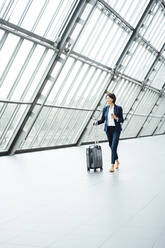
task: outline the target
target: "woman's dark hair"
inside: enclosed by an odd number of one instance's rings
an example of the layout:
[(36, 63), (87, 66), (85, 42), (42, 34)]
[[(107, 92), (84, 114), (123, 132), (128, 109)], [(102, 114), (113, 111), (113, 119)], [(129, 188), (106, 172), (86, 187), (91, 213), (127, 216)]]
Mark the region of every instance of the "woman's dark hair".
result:
[(106, 98), (108, 96), (112, 99), (114, 104), (115, 104), (116, 100), (116, 97), (114, 93), (111, 93), (107, 94)]

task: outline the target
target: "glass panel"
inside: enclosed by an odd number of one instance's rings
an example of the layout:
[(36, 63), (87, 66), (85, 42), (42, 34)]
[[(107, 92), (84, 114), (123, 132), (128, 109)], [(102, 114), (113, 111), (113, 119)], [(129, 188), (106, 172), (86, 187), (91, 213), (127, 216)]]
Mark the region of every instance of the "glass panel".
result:
[(123, 72), (127, 75), (131, 76), (131, 77), (141, 81), (143, 81), (153, 62), (156, 57), (156, 53), (152, 52), (152, 54), (149, 49), (150, 48), (147, 48), (145, 44), (139, 40), (140, 44), (137, 43), (136, 46), (136, 50), (134, 44), (133, 44), (131, 49), (130, 47), (130, 51), (123, 61), (121, 69), (122, 73)]
[(9, 35), (0, 53), (0, 57), (3, 58), (4, 63), (0, 64), (0, 94), (0, 98), (4, 99), (13, 100), (22, 100), (29, 101), (32, 97), (35, 91), (39, 86), (41, 82), (42, 77), (45, 72), (50, 61), (54, 53), (54, 50), (49, 50), (39, 45), (33, 44), (32, 42), (18, 38), (13, 35)]
[(11, 63), (10, 63), (12, 56), (12, 54), (14, 54), (15, 49), (20, 39), (18, 39), (20, 38), (11, 34), (9, 34), (7, 39), (2, 48), (0, 51), (0, 60), (4, 62), (2, 63), (0, 63), (0, 85), (4, 84), (3, 83), (2, 79), (3, 81), (2, 75), (4, 74), (5, 76), (6, 72), (6, 68), (10, 66)]
[[(44, 118), (46, 114), (50, 109), (46, 107), (44, 107), (31, 132), (26, 141), (22, 146), (21, 149), (24, 149), (38, 147), (49, 147), (54, 146), (71, 144), (75, 144), (77, 140), (77, 138), (74, 134), (80, 131), (81, 132), (83, 127), (85, 123), (88, 119), (90, 114), (86, 111), (82, 111), (81, 113), (81, 117), (77, 118), (78, 113), (80, 114), (79, 110), (60, 109), (53, 108), (51, 111), (52, 114), (47, 118), (44, 126), (40, 129), (40, 123), (43, 122), (43, 118)], [(54, 123), (51, 121), (54, 121), (54, 116), (60, 111), (61, 115), (57, 118), (56, 119)], [(62, 121), (61, 121), (61, 116), (66, 116), (65, 117)], [(37, 133), (37, 131), (39, 128), (41, 132)], [(50, 125), (51, 123), (51, 127), (50, 129)], [(47, 133), (45, 136), (45, 132)], [(54, 129), (55, 127), (56, 131)]]
[(145, 123), (143, 127), (142, 131), (141, 131), (139, 136), (152, 135), (155, 129), (159, 123), (160, 122), (160, 118), (152, 117), (154, 118), (149, 117)]
[(10, 4), (8, 3), (12, 1), (8, 0), (2, 0), (0, 3), (0, 18), (2, 18), (3, 13), (4, 13), (7, 6), (8, 5)]
[(158, 94), (150, 90), (146, 90), (146, 92), (143, 96), (140, 102), (138, 102), (138, 108), (137, 106), (136, 111), (135, 113), (137, 114), (141, 114), (148, 115), (153, 107), (157, 101), (159, 96)]
[(160, 121), (157, 128), (155, 132), (155, 134), (165, 134), (165, 115), (164, 118), (161, 122)]
[(165, 59), (165, 47), (162, 53), (162, 54), (164, 57)]
[(75, 107), (84, 108), (91, 108), (95, 106), (99, 95), (103, 94), (106, 85), (109, 81), (111, 74), (107, 74), (107, 73), (98, 68), (84, 63), (85, 62), (78, 61), (72, 58), (69, 58), (66, 63), (47, 100), (47, 102), (55, 105)]
[(0, 113), (1, 118), (0, 119), (1, 120), (0, 123), (1, 123), (0, 128), (0, 151), (4, 151), (8, 149), (8, 147), (12, 140), (11, 139), (11, 138), (16, 132), (20, 124), (21, 120), (22, 119), (24, 118), (26, 111), (29, 107), (26, 105), (9, 104), (5, 104), (6, 106), (4, 111), (4, 104), (2, 103), (0, 103), (1, 112)]
[(1, 40), (5, 32), (4, 31), (0, 29), (0, 43), (1, 45)]
[[(93, 120), (90, 120), (90, 123), (89, 123), (84, 135), (83, 134), (82, 141), (81, 139), (82, 144), (88, 142), (95, 142), (95, 140), (103, 141), (107, 141), (107, 137), (104, 131), (104, 123), (103, 125), (93, 126)], [(95, 114), (101, 116), (101, 112), (99, 110), (99, 112)]]
[(132, 105), (141, 89), (141, 87), (134, 83), (125, 79), (120, 79), (117, 84), (113, 91), (112, 91), (110, 86), (108, 89), (109, 92), (113, 92), (116, 96), (116, 104), (122, 106), (124, 114), (125, 113), (127, 113)]
[(129, 23), (134, 27), (135, 27), (143, 13), (149, 2), (149, 0), (140, 0), (142, 1), (134, 0), (104, 0), (116, 11)]
[(142, 124), (143, 124), (146, 117), (141, 116), (137, 116), (136, 115), (132, 116), (131, 120), (126, 128), (126, 130), (124, 126), (126, 123), (126, 121), (123, 125), (123, 129), (121, 134), (121, 138), (125, 138), (136, 137), (139, 131), (142, 126)]
[(144, 124), (143, 128), (140, 133), (140, 136), (148, 135), (152, 135), (155, 129), (161, 122), (162, 117), (165, 112), (165, 97), (163, 96), (160, 98), (158, 94), (155, 93), (156, 96), (157, 94), (157, 98), (159, 98), (153, 106), (152, 112), (151, 112), (149, 117), (146, 120)]
[(155, 105), (155, 106), (152, 112), (153, 115), (163, 116), (163, 115), (165, 112), (165, 96), (161, 96), (163, 97), (160, 97), (156, 104)]
[(165, 37), (165, 28), (164, 30), (165, 24), (165, 18), (164, 16), (165, 12), (164, 8), (163, 8), (158, 4), (154, 6), (156, 7), (155, 8), (147, 21), (147, 24), (145, 21), (144, 24), (146, 26), (144, 30), (142, 29), (140, 33), (144, 36), (144, 38), (148, 41), (159, 51), (164, 43)]
[(101, 63), (114, 68), (116, 62), (120, 55), (129, 38), (131, 34), (127, 28), (123, 25), (118, 23), (120, 21), (115, 19), (115, 16), (105, 10), (101, 12), (99, 8), (95, 8), (78, 40), (74, 48), (75, 51)]
[[(123, 137), (127, 136), (128, 135), (132, 135), (133, 131), (133, 122), (135, 121), (134, 126), (135, 128), (135, 132), (137, 131), (136, 135), (139, 133), (137, 132), (141, 130), (140, 129), (144, 124), (148, 115), (150, 114), (153, 107), (156, 103), (159, 97), (159, 96), (157, 93), (150, 90), (148, 90), (144, 93), (146, 94), (141, 95), (141, 101), (139, 97), (139, 99), (136, 104), (133, 108), (134, 109), (129, 115), (127, 120), (124, 124), (124, 128)], [(139, 120), (140, 124), (136, 122), (136, 121), (139, 117)], [(130, 129), (130, 131), (127, 130)]]
[(164, 78), (165, 72), (165, 62), (159, 65), (159, 69), (156, 69), (151, 73), (154, 74), (150, 76), (150, 81), (152, 77), (153, 78), (151, 84), (151, 86), (156, 87), (154, 88), (162, 89), (162, 85), (163, 86), (165, 82)]
[(54, 40), (56, 39), (56, 37), (65, 21), (66, 21), (73, 6), (77, 2), (74, 0), (69, 1), (65, 0), (36, 0), (35, 1), (31, 0), (16, 0), (14, 1), (0, 1), (0, 17), (8, 21), (24, 28), (28, 30), (36, 33), (49, 39)]

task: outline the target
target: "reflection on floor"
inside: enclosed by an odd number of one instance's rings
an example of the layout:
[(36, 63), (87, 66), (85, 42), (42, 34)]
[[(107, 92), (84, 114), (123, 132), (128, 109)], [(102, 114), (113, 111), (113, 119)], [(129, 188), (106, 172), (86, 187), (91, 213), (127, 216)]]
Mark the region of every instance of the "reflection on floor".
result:
[(118, 151), (121, 164), (120, 169), (113, 174), (108, 172), (110, 161), (110, 151), (107, 143), (101, 144), (103, 150), (104, 164), (104, 168), (103, 172), (93, 172), (87, 173), (86, 166), (85, 146), (30, 153), (0, 158), (0, 248), (29, 248), (33, 247), (62, 248), (157, 248), (165, 248), (165, 136), (156, 136), (153, 137), (125, 140), (120, 141)]

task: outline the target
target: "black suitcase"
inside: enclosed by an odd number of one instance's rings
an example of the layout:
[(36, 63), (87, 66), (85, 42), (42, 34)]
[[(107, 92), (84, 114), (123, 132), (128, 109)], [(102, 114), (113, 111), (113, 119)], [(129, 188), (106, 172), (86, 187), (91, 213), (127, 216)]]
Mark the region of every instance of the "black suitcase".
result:
[[(90, 171), (90, 169), (94, 169), (94, 171), (96, 171), (98, 167), (102, 172), (103, 168), (103, 164), (102, 153), (102, 149), (100, 145), (99, 144), (97, 134), (97, 125), (93, 128), (95, 128), (95, 141), (94, 145), (92, 145), (87, 148), (86, 149), (86, 158), (87, 166), (87, 170)], [(96, 118), (93, 118), (93, 120), (96, 120)]]
[(90, 169), (94, 169), (95, 172), (97, 168), (100, 168), (101, 172), (103, 169), (102, 152), (101, 146), (95, 143), (95, 145), (91, 146), (90, 145), (87, 149), (86, 147), (86, 154), (87, 166), (87, 170), (90, 171)]

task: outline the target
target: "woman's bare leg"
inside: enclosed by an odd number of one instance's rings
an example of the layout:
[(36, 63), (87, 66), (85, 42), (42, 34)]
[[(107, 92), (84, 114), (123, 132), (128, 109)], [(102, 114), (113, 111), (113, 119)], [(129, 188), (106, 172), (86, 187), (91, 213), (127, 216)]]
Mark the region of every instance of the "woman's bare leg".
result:
[(110, 168), (109, 172), (114, 172), (114, 164), (111, 164), (111, 168)]
[(120, 163), (118, 159), (116, 161), (116, 167), (114, 168), (118, 169), (119, 167), (119, 165)]

